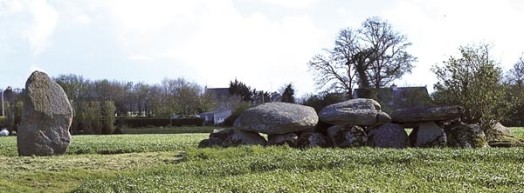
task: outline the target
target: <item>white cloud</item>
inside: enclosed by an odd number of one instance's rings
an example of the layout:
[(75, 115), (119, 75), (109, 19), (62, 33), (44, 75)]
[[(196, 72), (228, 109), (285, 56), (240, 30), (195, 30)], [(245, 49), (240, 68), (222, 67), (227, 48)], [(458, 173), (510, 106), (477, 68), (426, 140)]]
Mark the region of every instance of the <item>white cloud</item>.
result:
[(270, 5), (274, 5), (281, 6), (287, 8), (299, 9), (300, 8), (309, 8), (316, 4), (319, 1), (317, 0), (261, 0), (265, 3), (266, 3)]
[(92, 21), (92, 19), (88, 16), (84, 14), (82, 15), (80, 15), (75, 18), (75, 23), (79, 24), (80, 25), (89, 25)]
[(137, 54), (136, 55), (132, 55), (128, 56), (128, 59), (135, 61), (138, 61), (149, 62), (153, 60), (151, 57), (145, 55)]
[(33, 17), (33, 26), (26, 32), (31, 46), (33, 55), (37, 56), (43, 52), (50, 44), (49, 39), (56, 27), (58, 20), (59, 15), (55, 8), (49, 4), (44, 0), (36, 0), (29, 3), (29, 10)]

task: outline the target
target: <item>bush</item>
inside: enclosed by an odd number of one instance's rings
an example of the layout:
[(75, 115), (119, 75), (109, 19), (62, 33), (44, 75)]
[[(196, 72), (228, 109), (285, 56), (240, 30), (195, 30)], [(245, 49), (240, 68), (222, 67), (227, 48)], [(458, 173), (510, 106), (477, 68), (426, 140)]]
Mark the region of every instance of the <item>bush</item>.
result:
[(205, 120), (202, 118), (181, 118), (179, 119), (173, 119), (171, 125), (174, 126), (204, 126)]
[(154, 118), (122, 118), (122, 121), (125, 126), (132, 128), (142, 127), (153, 126), (159, 127), (164, 126), (169, 126), (171, 123), (170, 119)]

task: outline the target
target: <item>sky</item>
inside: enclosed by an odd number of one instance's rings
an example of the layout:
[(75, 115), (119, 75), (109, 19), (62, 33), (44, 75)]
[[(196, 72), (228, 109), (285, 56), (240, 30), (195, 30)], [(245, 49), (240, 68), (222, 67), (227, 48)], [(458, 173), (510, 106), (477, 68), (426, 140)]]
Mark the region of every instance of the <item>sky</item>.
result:
[(166, 78), (184, 78), (210, 88), (227, 87), (235, 78), (258, 90), (277, 91), (286, 84), (292, 83), (299, 95), (317, 92), (313, 72), (309, 71), (307, 63), (313, 56), (333, 47), (338, 32), (344, 28), (358, 28), (366, 18), (377, 16), (388, 21), (395, 31), (405, 35), (412, 44), (407, 50), (418, 59), (411, 73), (394, 82), (400, 86), (427, 86), (430, 92), (437, 80), (430, 68), (457, 54), (459, 46), (483, 42), (493, 45), (493, 56), (504, 70), (508, 70), (524, 52), (524, 1), (516, 0), (308, 0), (124, 0), (0, 0), (0, 89), (7, 87), (23, 88), (30, 73), (36, 70), (44, 71), (51, 76), (66, 74), (76, 74), (92, 80), (104, 79), (155, 84)]

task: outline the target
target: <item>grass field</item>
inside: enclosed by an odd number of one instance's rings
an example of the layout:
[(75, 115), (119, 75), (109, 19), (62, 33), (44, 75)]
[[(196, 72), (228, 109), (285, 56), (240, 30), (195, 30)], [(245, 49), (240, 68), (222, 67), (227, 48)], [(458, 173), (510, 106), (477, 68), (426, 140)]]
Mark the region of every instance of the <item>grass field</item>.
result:
[[(200, 140), (206, 138), (208, 134), (153, 134), (149, 135), (115, 135), (95, 136), (91, 135), (75, 136), (67, 154), (63, 156), (41, 157), (16, 157), (16, 137), (0, 137), (0, 192), (356, 192), (524, 192), (524, 148), (444, 149), (380, 149), (366, 148), (344, 149), (313, 149), (303, 150), (284, 147), (242, 147), (222, 149), (199, 149), (195, 148)], [(519, 136), (524, 136), (524, 128), (515, 128), (514, 133)]]

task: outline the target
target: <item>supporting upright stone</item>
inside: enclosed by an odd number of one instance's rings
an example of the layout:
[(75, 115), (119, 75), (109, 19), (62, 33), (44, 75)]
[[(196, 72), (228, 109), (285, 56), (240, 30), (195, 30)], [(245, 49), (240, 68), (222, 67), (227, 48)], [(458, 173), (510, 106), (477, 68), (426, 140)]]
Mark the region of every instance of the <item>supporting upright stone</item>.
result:
[(39, 156), (60, 155), (65, 153), (71, 141), (71, 136), (69, 132), (69, 127), (71, 126), (73, 115), (73, 110), (63, 89), (45, 73), (36, 71), (31, 74), (26, 83), (24, 99), (24, 106), (22, 114), (20, 126), (17, 132), (17, 142), (18, 152), (20, 156), (28, 156), (35, 155)]

